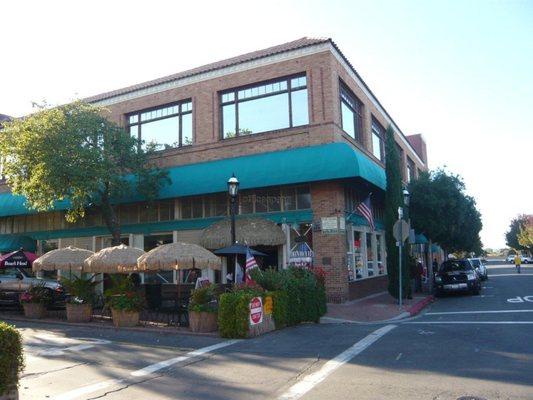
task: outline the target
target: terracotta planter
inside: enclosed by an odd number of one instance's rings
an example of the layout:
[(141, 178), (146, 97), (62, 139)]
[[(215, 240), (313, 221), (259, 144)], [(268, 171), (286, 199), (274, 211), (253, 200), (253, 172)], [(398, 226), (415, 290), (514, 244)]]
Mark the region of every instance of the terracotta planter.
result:
[(24, 315), (28, 318), (30, 318), (39, 319), (44, 317), (46, 313), (46, 309), (44, 305), (40, 303), (23, 303)]
[(13, 387), (5, 393), (4, 394), (0, 394), (0, 400), (19, 400), (18, 389), (16, 385), (13, 385)]
[(67, 318), (68, 322), (80, 323), (85, 322), (90, 322), (92, 318), (92, 304), (73, 304), (67, 303), (66, 308)]
[(189, 326), (192, 332), (204, 333), (216, 331), (218, 328), (218, 317), (217, 313), (209, 312), (203, 312), (189, 311)]
[(113, 323), (116, 328), (123, 327), (132, 327), (138, 325), (139, 321), (139, 311), (126, 311), (122, 310), (112, 309), (112, 315)]

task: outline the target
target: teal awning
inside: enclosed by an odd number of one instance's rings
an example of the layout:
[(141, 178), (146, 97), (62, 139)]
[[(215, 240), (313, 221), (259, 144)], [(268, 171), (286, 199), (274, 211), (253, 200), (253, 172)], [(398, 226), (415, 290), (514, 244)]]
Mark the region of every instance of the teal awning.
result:
[[(346, 143), (332, 143), (327, 144), (245, 156), (173, 167), (168, 170), (172, 183), (160, 190), (159, 199), (224, 192), (227, 190), (227, 180), (234, 172), (239, 180), (241, 189), (246, 189), (321, 181), (334, 179), (361, 178), (381, 189), (386, 190), (386, 179), (384, 169), (359, 150)], [(0, 216), (8, 216), (32, 213), (24, 205), (24, 198), (3, 192), (0, 196)], [(122, 203), (141, 201), (140, 196), (132, 196), (128, 198), (120, 199)], [(67, 201), (56, 204), (56, 210), (66, 209), (68, 205)]]
[(35, 240), (28, 236), (14, 235), (6, 234), (4, 235), (0, 235), (0, 252), (4, 253), (16, 251), (22, 248), (26, 251), (35, 252), (36, 250), (36, 244)]
[(441, 247), (435, 244), (432, 244), (431, 248), (431, 252), (434, 253), (438, 253), (443, 249), (439, 248)]
[(429, 242), (429, 241), (424, 234), (416, 234), (415, 237), (415, 244), (428, 244)]

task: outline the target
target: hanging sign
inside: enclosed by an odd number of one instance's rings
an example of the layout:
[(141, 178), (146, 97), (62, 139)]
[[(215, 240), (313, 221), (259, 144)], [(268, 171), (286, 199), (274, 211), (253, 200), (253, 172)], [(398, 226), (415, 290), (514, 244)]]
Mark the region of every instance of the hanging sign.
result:
[(272, 296), (266, 296), (265, 299), (264, 307), (264, 311), (265, 315), (272, 315), (273, 311), (273, 301)]
[(261, 323), (263, 319), (263, 308), (262, 299), (259, 297), (255, 297), (253, 298), (252, 298), (249, 304), (250, 316), (250, 325), (256, 325)]

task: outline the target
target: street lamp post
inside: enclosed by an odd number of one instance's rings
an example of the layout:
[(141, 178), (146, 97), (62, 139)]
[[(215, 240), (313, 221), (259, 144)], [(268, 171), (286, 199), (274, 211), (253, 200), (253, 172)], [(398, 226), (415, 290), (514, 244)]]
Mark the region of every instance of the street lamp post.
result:
[(239, 186), (239, 182), (234, 173), (227, 183), (228, 189), (228, 193), (230, 197), (231, 205), (230, 209), (231, 219), (231, 245), (236, 243), (235, 221), (236, 209), (236, 201), (238, 194)]
[[(399, 301), (399, 308), (402, 309), (403, 299), (403, 284), (402, 277), (403, 245), (403, 241), (400, 237), (399, 244)], [(410, 194), (407, 189), (403, 189), (402, 193), (403, 195), (403, 203), (406, 208), (409, 206)], [(398, 209), (398, 220), (401, 221), (404, 216), (404, 207), (399, 206)]]

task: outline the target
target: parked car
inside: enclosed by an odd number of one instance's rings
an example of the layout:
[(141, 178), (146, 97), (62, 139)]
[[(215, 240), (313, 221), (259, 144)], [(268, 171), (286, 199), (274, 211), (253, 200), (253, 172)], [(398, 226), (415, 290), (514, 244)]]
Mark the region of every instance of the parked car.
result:
[[(532, 262), (531, 257), (522, 255), (520, 256), (522, 264), (528, 264)], [(507, 263), (512, 264), (514, 264), (515, 255), (509, 255), (507, 258)]]
[(435, 277), (436, 294), (441, 295), (447, 292), (456, 292), (454, 291), (469, 292), (475, 295), (479, 294), (481, 290), (481, 281), (480, 277), (468, 259), (462, 259), (460, 260), (448, 260), (442, 263), (440, 268)]
[(531, 263), (531, 258), (527, 256), (523, 256), (522, 254), (521, 259), (521, 260), (523, 264), (527, 264)]
[(38, 278), (34, 276), (30, 269), (22, 268), (10, 267), (8, 268), (0, 268), (0, 305), (18, 305), (20, 296), (24, 292), (32, 285), (42, 285), (50, 291), (51, 305), (54, 306), (59, 306), (64, 305), (66, 296), (65, 292), (60, 283), (54, 280)]
[(508, 255), (506, 261), (509, 264), (514, 264), (514, 261), (515, 255)]
[(469, 260), (476, 271), (479, 275), (482, 281), (483, 280), (487, 280), (488, 278), (488, 274), (487, 269), (482, 259), (478, 258), (471, 258), (467, 259)]

